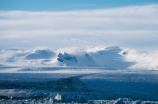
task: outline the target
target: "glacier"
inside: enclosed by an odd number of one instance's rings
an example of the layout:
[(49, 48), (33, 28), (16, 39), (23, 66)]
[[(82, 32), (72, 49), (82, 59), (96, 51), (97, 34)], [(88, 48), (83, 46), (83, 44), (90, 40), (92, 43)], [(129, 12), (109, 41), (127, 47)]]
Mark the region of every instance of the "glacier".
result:
[[(76, 70), (76, 73), (72, 72), (62, 73), (0, 73), (0, 94), (1, 102), (24, 102), (24, 103), (28, 102), (32, 102), (36, 103), (39, 102), (43, 102), (47, 103), (52, 101), (58, 103), (88, 103), (92, 102), (96, 104), (96, 103), (101, 102), (111, 102), (111, 104), (112, 104), (118, 100), (116, 99), (123, 98), (132, 99), (131, 104), (140, 100), (142, 102), (151, 102), (154, 104), (158, 100), (157, 95), (158, 97), (158, 73), (155, 69), (155, 71), (148, 71), (114, 70), (103, 70), (102, 72), (88, 73), (78, 73)], [(65, 100), (57, 100), (57, 97), (54, 97), (59, 94), (58, 98), (61, 99), (61, 95)]]

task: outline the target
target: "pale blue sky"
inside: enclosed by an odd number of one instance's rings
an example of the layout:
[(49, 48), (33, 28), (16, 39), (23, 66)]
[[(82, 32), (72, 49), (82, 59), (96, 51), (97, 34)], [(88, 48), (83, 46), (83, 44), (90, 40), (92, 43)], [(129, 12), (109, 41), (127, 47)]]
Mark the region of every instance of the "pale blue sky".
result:
[(14, 10), (31, 11), (59, 11), (76, 10), (94, 9), (110, 8), (126, 6), (138, 5), (142, 5), (153, 4), (158, 3), (158, 0), (0, 0), (0, 10)]

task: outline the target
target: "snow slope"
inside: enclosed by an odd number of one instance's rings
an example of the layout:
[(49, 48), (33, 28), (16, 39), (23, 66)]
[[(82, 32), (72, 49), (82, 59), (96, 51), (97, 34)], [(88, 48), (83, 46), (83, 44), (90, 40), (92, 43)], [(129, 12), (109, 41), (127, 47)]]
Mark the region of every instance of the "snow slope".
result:
[(100, 50), (96, 52), (87, 52), (86, 54), (86, 52), (79, 55), (65, 53), (63, 54), (60, 53), (58, 56), (58, 61), (65, 64), (67, 66), (81, 66), (98, 67), (105, 67), (117, 69), (126, 69), (130, 66), (134, 64), (133, 62), (126, 62), (123, 57), (123, 56), (119, 54), (122, 51), (121, 48), (114, 46), (116, 47), (110, 47), (103, 49), (105, 50)]
[(97, 65), (97, 64), (90, 55), (87, 54), (87, 53), (79, 55), (75, 55), (66, 53), (63, 54), (59, 53), (58, 58), (57, 58), (59, 62), (60, 62), (66, 65), (67, 66), (80, 66), (95, 67), (100, 65)]
[(84, 51), (78, 50), (80, 49), (70, 52), (68, 52), (56, 50), (56, 51), (50, 49), (46, 49), (26, 50), (15, 49), (7, 50), (1, 50), (0, 53), (0, 64), (4, 66), (9, 67), (13, 66), (13, 67), (17, 66), (22, 67), (62, 67), (60, 66), (69, 67), (104, 67), (114, 69), (132, 69), (151, 70), (157, 70), (158, 68), (158, 52), (139, 52), (135, 50), (126, 48), (122, 48), (117, 46), (112, 46), (108, 47), (102, 47), (100, 48), (98, 47), (90, 49), (85, 49)]
[(55, 53), (51, 52), (53, 51), (48, 50), (36, 50), (35, 52), (30, 54), (25, 57), (25, 58), (30, 60), (33, 59), (49, 59), (55, 56)]

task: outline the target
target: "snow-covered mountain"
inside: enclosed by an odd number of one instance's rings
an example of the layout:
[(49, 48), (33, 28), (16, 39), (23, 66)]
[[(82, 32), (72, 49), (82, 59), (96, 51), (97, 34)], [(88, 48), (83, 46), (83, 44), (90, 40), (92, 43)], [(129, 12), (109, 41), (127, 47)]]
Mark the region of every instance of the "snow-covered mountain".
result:
[(105, 67), (119, 69), (126, 69), (130, 66), (134, 64), (132, 62), (128, 62), (124, 61), (123, 55), (119, 54), (122, 50), (118, 47), (114, 46), (116, 47), (110, 47), (103, 49), (105, 50), (100, 50), (96, 52), (86, 52), (79, 55), (65, 53), (63, 54), (59, 53), (58, 58), (57, 58), (59, 62), (63, 63), (67, 66), (81, 66), (98, 67)]
[(147, 69), (151, 70), (152, 69), (157, 70), (158, 68), (158, 56), (157, 52), (141, 52), (131, 49), (123, 48), (116, 46), (109, 46), (111, 47), (106, 47), (91, 49), (85, 49), (84, 51), (76, 50), (73, 52), (62, 51), (58, 51), (50, 49), (46, 49), (26, 50), (22, 50), (18, 49), (14, 50), (13, 49), (9, 50), (1, 50), (0, 53), (0, 64), (4, 66), (12, 66), (39, 67), (58, 67), (62, 66), (67, 67), (103, 67), (115, 69)]
[(96, 62), (95, 62), (91, 56), (86, 53), (81, 55), (77, 55), (65, 53), (63, 54), (59, 53), (57, 60), (62, 63), (66, 65), (67, 66), (81, 66), (94, 67), (98, 66)]
[(25, 58), (30, 60), (33, 59), (49, 59), (55, 56), (55, 55), (56, 54), (51, 51), (47, 49), (48, 50), (36, 50), (35, 52), (28, 54)]

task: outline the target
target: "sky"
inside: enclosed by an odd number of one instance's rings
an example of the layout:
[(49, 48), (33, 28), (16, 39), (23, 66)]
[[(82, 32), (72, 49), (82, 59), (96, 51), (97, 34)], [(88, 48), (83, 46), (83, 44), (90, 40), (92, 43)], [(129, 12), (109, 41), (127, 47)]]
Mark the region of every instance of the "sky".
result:
[(79, 10), (96, 9), (113, 8), (125, 6), (142, 5), (153, 4), (158, 3), (158, 1), (156, 0), (0, 0), (0, 9), (3, 10), (11, 10), (34, 11), (62, 11), (75, 10)]
[(141, 50), (149, 51), (154, 50), (158, 50), (158, 14), (158, 0), (0, 0), (0, 49), (19, 48), (24, 48), (48, 47), (56, 49), (58, 48), (73, 47), (79, 47), (81, 50), (87, 47), (106, 46), (111, 46), (111, 45), (136, 49)]

